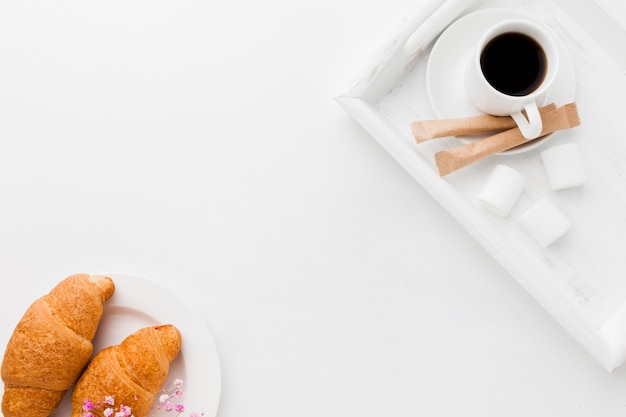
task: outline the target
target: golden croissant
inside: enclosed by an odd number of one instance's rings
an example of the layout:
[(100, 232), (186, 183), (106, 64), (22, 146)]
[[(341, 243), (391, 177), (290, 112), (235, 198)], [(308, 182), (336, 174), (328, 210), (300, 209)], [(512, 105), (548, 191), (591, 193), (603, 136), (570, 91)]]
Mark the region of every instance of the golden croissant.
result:
[(107, 347), (95, 355), (76, 384), (72, 396), (72, 417), (81, 416), (85, 402), (98, 405), (90, 410), (93, 415), (102, 417), (106, 406), (98, 406), (108, 397), (113, 397), (116, 405), (129, 407), (135, 417), (145, 417), (152, 407), (157, 395), (167, 378), (170, 364), (178, 354), (181, 346), (181, 334), (175, 326), (169, 324), (143, 328), (129, 336), (118, 345)]
[(2, 401), (2, 412), (5, 417), (46, 417), (56, 409), (68, 389), (76, 382), (92, 354), (93, 348), (92, 342), (102, 315), (104, 302), (113, 295), (115, 288), (113, 281), (108, 277), (83, 274), (78, 274), (69, 277), (59, 283), (46, 295), (36, 300), (27, 310), (15, 329), (7, 345), (1, 368), (1, 376), (5, 385)]

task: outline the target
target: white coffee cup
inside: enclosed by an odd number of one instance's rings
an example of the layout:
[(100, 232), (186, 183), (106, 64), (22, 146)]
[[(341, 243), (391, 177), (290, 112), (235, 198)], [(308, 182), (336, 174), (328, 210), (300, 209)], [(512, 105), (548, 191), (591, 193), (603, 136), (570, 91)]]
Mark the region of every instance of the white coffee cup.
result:
[(523, 136), (528, 139), (534, 139), (540, 136), (542, 129), (542, 121), (537, 108), (547, 104), (548, 93), (558, 72), (559, 56), (557, 44), (549, 30), (538, 23), (527, 19), (511, 19), (499, 23), (493, 26), (484, 33), (472, 54), (465, 73), (465, 84), (470, 98), (475, 106), (486, 113), (501, 116), (510, 115), (516, 122)]

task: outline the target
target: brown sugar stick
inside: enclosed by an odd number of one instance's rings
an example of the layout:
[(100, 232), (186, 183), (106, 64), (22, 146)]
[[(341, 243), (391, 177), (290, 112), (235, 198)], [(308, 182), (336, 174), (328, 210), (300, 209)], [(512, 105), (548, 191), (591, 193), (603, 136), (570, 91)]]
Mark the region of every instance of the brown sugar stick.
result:
[[(497, 116), (485, 114), (483, 115), (461, 118), (413, 121), (411, 124), (412, 131), (417, 143), (421, 143), (430, 139), (453, 136), (482, 133), (498, 130), (503, 130), (515, 127), (517, 123), (509, 116)], [(557, 108), (553, 103), (543, 107), (547, 110)]]
[(411, 124), (413, 134), (417, 143), (421, 143), (431, 139), (452, 136), (481, 133), (491, 131), (508, 129), (516, 126), (515, 121), (509, 116), (496, 116), (484, 114), (484, 115), (463, 118), (413, 121)]
[[(479, 160), (500, 152), (510, 149), (528, 142), (523, 136), (518, 128), (516, 127), (474, 142), (454, 148), (441, 151), (435, 154), (435, 161), (441, 176), (447, 175), (461, 168), (469, 165)], [(579, 125), (580, 121), (575, 103), (571, 103), (551, 111), (544, 109), (540, 110), (543, 126), (540, 137), (541, 137), (559, 130), (575, 127)]]

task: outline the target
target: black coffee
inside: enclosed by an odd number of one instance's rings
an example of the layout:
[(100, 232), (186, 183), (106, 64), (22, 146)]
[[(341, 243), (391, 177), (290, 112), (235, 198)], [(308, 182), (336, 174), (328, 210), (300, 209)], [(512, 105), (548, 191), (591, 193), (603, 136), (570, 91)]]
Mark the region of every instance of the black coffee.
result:
[(521, 33), (510, 32), (499, 35), (487, 43), (483, 50), (480, 59), (480, 63), (484, 76), (493, 87), (502, 93), (513, 96), (524, 96), (537, 89), (544, 79), (547, 68), (547, 62), (545, 54), (542, 48), (533, 38)]

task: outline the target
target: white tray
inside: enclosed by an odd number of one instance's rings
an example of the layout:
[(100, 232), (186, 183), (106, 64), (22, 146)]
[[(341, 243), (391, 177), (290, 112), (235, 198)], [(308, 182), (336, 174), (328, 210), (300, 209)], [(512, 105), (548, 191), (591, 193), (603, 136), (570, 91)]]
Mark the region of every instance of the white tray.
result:
[[(626, 36), (626, 7), (617, 0), (446, 0), (421, 2), (419, 7), (407, 14), (395, 33), (387, 40), (337, 101), (359, 123), (534, 297), (608, 371), (620, 366), (626, 357), (626, 133), (621, 126), (626, 108), (626, 49), (622, 47)], [(458, 18), (471, 12), (491, 8), (502, 8), (529, 12), (552, 28), (569, 53), (574, 66), (576, 81), (575, 96), (582, 122), (580, 127), (558, 133), (540, 146), (522, 154), (494, 156), (442, 178), (437, 173), (433, 156), (439, 150), (458, 145), (457, 138), (436, 140), (416, 145), (409, 126), (413, 120), (436, 118), (427, 95), (426, 68), (431, 48), (444, 29)], [(510, 215), (504, 219), (491, 215), (478, 205), (476, 197), (491, 170), (500, 162), (520, 171), (528, 179), (528, 185)], [(577, 142), (581, 148), (588, 178), (584, 186), (567, 190), (551, 191), (538, 153), (547, 147), (566, 142)], [(543, 250), (517, 223), (518, 216), (545, 195), (572, 221), (572, 227), (560, 240)]]

